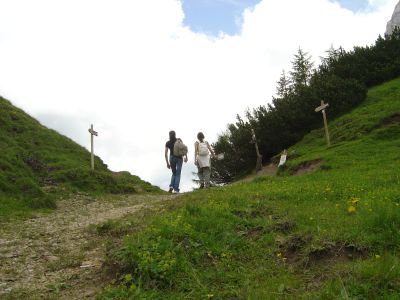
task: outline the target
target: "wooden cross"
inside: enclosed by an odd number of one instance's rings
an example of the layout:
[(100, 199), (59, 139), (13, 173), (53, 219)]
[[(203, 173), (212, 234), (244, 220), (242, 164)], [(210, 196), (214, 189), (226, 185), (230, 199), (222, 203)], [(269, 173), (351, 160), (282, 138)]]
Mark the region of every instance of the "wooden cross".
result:
[(93, 124), (91, 124), (91, 128), (88, 130), (91, 135), (91, 169), (94, 170), (94, 141), (93, 136), (98, 136), (98, 133), (97, 132), (93, 130)]
[(325, 131), (327, 142), (328, 148), (330, 145), (330, 139), (328, 127), (326, 114), (325, 109), (330, 106), (329, 105), (327, 102), (325, 105), (324, 101), (321, 101), (321, 105), (315, 109), (315, 113), (316, 112), (322, 111), (324, 123)]
[(257, 142), (255, 133), (253, 128), (251, 129), (252, 135), (252, 140), (255, 145), (256, 152), (257, 156), (256, 168), (256, 172), (257, 172), (262, 169), (262, 156), (259, 151), (258, 144)]

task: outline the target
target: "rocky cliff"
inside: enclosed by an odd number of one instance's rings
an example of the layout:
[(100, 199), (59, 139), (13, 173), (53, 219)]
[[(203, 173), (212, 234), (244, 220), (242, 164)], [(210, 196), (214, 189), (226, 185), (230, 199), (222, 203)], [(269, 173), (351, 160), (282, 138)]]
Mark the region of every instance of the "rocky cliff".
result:
[(391, 19), (387, 24), (386, 33), (384, 34), (389, 35), (390, 35), (396, 27), (400, 27), (400, 0), (399, 2), (396, 6)]

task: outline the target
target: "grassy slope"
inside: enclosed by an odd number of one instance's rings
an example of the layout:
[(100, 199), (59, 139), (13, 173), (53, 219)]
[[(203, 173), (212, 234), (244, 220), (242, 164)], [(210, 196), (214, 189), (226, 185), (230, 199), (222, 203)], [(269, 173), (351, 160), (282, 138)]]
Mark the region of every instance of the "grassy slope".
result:
[(89, 167), (90, 159), (88, 151), (71, 140), (53, 130), (47, 128), (21, 110), (15, 107), (8, 101), (0, 97), (0, 218), (11, 213), (28, 211), (33, 207), (48, 207), (54, 206), (53, 195), (59, 195), (61, 191), (78, 191), (95, 192), (128, 193), (146, 190), (152, 191), (156, 189), (136, 176), (132, 176), (126, 172), (115, 174), (108, 170), (106, 165), (97, 157), (95, 158), (96, 172), (91, 172)]
[[(181, 199), (181, 208), (153, 220), (151, 226), (124, 239), (123, 247), (111, 251), (111, 262), (118, 266), (119, 278), (123, 278), (120, 287), (107, 289), (99, 298), (103, 299), (150, 298), (177, 299), (245, 299), (301, 299), (374, 298), (397, 299), (400, 292), (400, 262), (399, 258), (400, 236), (400, 174), (400, 127), (399, 123), (386, 126), (381, 125), (384, 119), (400, 111), (400, 78), (369, 90), (368, 100), (351, 112), (330, 123), (333, 146), (326, 150), (323, 130), (317, 130), (306, 136), (302, 142), (288, 151), (293, 158), (279, 177), (258, 177), (250, 183), (240, 183), (227, 187), (191, 193)], [(286, 175), (304, 162), (317, 159), (323, 160), (319, 170), (311, 174), (298, 176)]]

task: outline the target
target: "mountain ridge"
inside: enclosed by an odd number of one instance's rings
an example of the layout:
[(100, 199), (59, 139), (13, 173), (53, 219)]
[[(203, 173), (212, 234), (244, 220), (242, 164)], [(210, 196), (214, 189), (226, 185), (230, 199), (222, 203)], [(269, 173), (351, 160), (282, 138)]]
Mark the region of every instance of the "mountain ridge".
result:
[(390, 21), (388, 21), (385, 34), (388, 35), (392, 34), (394, 30), (396, 27), (400, 27), (400, 0), (397, 5), (395, 7)]

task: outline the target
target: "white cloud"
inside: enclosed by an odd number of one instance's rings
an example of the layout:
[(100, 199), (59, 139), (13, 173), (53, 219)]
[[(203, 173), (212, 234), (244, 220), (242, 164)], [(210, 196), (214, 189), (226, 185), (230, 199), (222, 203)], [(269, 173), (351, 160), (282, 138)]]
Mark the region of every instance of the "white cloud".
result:
[[(0, 0), (0, 94), (40, 119), (43, 123), (65, 134), (88, 148), (89, 137), (87, 131), (91, 122), (100, 133), (96, 141), (97, 154), (114, 170), (128, 170), (164, 188), (168, 186), (170, 172), (166, 169), (163, 153), (169, 130), (174, 129), (191, 148), (198, 131), (203, 131), (210, 141), (214, 141), (216, 137), (235, 116), (246, 109), (267, 103), (275, 90), (275, 84), (282, 69), (288, 69), (294, 53), (300, 46), (317, 60), (332, 45), (349, 49), (355, 45), (371, 44), (384, 31), (397, 0), (371, 0), (368, 10), (355, 13), (340, 7), (337, 3), (326, 0), (263, 0), (253, 9), (244, 11), (242, 32), (236, 36), (221, 35), (217, 38), (194, 33), (182, 25), (184, 15), (180, 2), (173, 0), (84, 0)], [(183, 180), (184, 189), (189, 189), (193, 170), (192, 153)]]

